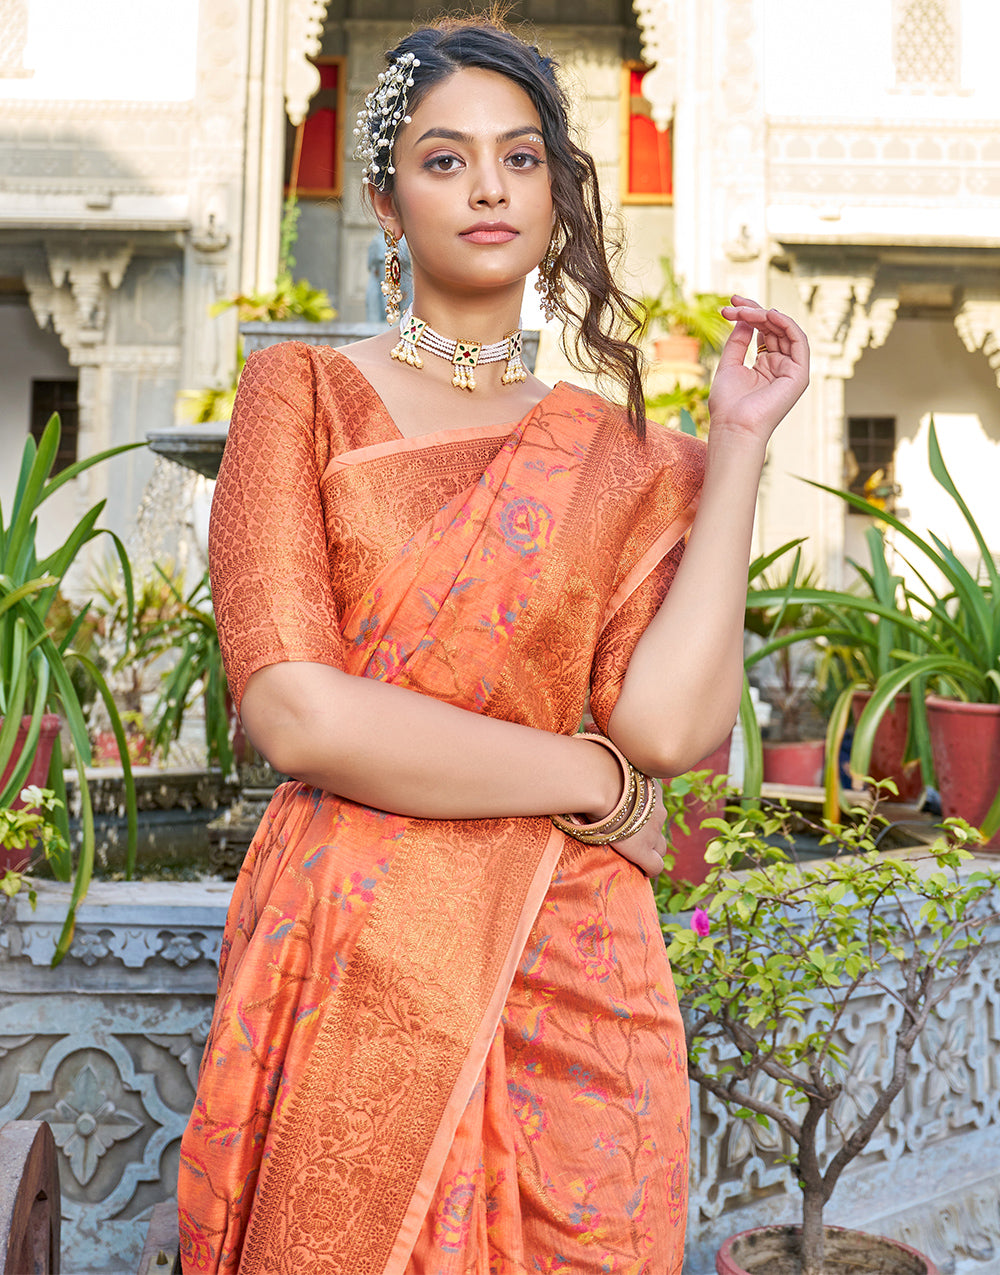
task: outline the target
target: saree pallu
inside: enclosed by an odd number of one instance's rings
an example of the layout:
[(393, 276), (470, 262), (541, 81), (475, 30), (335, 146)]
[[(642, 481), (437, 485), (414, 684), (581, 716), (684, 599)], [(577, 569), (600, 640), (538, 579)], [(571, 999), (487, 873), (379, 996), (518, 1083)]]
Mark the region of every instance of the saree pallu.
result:
[[(179, 1190), (184, 1271), (342, 1275), (517, 1275), (542, 1271), (663, 1275), (681, 1271), (686, 1184), (687, 1088), (683, 1036), (648, 881), (612, 851), (578, 845), (540, 818), (436, 821), (386, 814), (292, 782), (278, 789), (239, 874), (224, 936), (217, 1004), (182, 1154)], [(560, 383), (519, 423), (402, 439), (370, 385), (344, 355), (292, 344), (256, 354), (246, 365), (217, 491), (210, 543), (215, 603), (229, 680), (238, 701), (252, 671), (280, 660), (313, 660), (430, 695), (460, 707), (562, 734), (576, 730), (588, 697), (597, 724), (605, 728), (632, 648), (669, 587), (700, 488), (703, 450), (692, 440), (655, 429), (639, 444), (622, 413), (585, 391)]]

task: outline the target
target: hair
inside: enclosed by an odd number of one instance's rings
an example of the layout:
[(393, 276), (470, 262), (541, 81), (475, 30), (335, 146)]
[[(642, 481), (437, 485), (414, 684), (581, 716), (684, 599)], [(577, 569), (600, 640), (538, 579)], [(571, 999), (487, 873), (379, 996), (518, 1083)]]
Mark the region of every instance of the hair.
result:
[[(638, 304), (617, 285), (610, 265), (620, 257), (621, 243), (606, 232), (594, 159), (570, 136), (566, 96), (556, 77), (557, 64), (513, 33), (499, 18), (446, 18), (412, 32), (385, 54), (389, 67), (408, 52), (420, 61), (410, 72), (414, 83), (407, 96), (406, 111), (412, 111), (431, 89), (460, 69), (475, 68), (500, 73), (525, 90), (538, 112), (549, 171), (555, 216), (554, 267), (546, 272), (553, 281), (567, 279), (574, 287), (553, 289), (553, 307), (562, 318), (570, 320), (574, 336), (563, 335), (565, 350), (579, 368), (613, 380), (623, 389), (628, 419), (641, 440), (645, 436), (644, 359), (635, 341), (641, 329)], [(391, 171), (386, 172), (384, 189), (391, 192), (394, 179)]]

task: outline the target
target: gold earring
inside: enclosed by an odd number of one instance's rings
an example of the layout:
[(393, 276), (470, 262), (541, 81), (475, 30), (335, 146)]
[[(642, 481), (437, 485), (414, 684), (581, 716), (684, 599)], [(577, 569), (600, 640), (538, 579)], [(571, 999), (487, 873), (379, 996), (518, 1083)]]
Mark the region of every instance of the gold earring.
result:
[(539, 294), (542, 311), (546, 321), (550, 322), (556, 315), (557, 309), (564, 293), (564, 287), (558, 276), (558, 252), (554, 234), (545, 255), (538, 267), (538, 278), (535, 284), (535, 289)]
[(394, 238), (389, 230), (383, 228), (386, 247), (384, 274), (384, 280), (381, 285), (381, 290), (385, 300), (386, 320), (389, 325), (397, 323), (399, 319), (402, 296), (401, 285), (401, 271), (398, 248), (398, 240)]

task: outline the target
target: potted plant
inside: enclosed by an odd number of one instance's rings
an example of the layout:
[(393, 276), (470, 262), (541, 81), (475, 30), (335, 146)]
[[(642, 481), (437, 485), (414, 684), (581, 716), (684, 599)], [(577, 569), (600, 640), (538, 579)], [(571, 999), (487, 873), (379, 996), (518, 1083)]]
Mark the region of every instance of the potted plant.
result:
[(689, 772), (662, 781), (665, 816), (664, 831), (669, 844), (669, 858), (664, 873), (674, 883), (700, 884), (705, 878), (710, 866), (705, 857), (706, 848), (716, 833), (705, 822), (722, 814), (729, 785), (730, 738)]
[(822, 781), (825, 742), (821, 734), (810, 726), (818, 719), (815, 708), (817, 641), (824, 636), (824, 628), (818, 621), (814, 606), (803, 599), (816, 587), (815, 573), (811, 568), (801, 572), (801, 541), (782, 548), (795, 548), (792, 563), (783, 577), (769, 579), (767, 570), (758, 570), (748, 589), (744, 623), (745, 631), (759, 639), (759, 644), (745, 656), (745, 669), (759, 668), (761, 696), (769, 702), (777, 720), (773, 734), (763, 741), (763, 777), (766, 782), (799, 786), (818, 786)]
[[(151, 732), (143, 708), (159, 683), (154, 667), (171, 648), (169, 635), (160, 636), (162, 621), (176, 618), (181, 608), (176, 596), (183, 585), (171, 566), (166, 571), (158, 567), (132, 582), (131, 599), (117, 562), (112, 559), (93, 572), (90, 583), (94, 596), (90, 611), (94, 619), (94, 641), (98, 663), (110, 687), (124, 725), (132, 764), (149, 764), (154, 752)], [(117, 740), (109, 725), (94, 713), (91, 723), (91, 735), (96, 761), (112, 765), (120, 764)]]
[[(107, 705), (112, 727), (125, 753), (125, 733), (107, 683), (93, 660), (73, 645), (86, 619), (85, 607), (57, 643), (50, 631), (50, 615), (62, 583), (82, 548), (101, 533), (112, 537), (131, 598), (131, 576), (125, 549), (114, 533), (96, 526), (105, 502), (101, 501), (86, 512), (59, 547), (40, 558), (36, 543), (41, 505), (65, 484), (93, 465), (142, 444), (126, 444), (81, 460), (52, 476), (60, 435), (59, 416), (51, 417), (37, 446), (31, 435), (26, 440), (8, 524), (0, 520), (0, 774), (6, 777), (0, 788), (0, 809), (12, 809), (32, 767), (46, 712), (58, 711), (70, 735), (80, 794), (81, 842), (75, 868), (68, 848), (54, 850), (49, 862), (58, 879), (74, 882), (67, 917), (56, 947), (55, 960), (61, 959), (71, 942), (76, 908), (85, 893), (92, 873), (95, 846), (93, 813), (86, 773), (92, 759), (85, 712), (71, 674), (75, 665), (82, 667)], [(55, 732), (46, 783), (56, 796), (55, 817), (66, 848), (70, 842), (60, 738)], [(134, 861), (136, 838), (135, 798), (130, 769), (125, 763), (125, 790), (129, 832), (127, 858), (130, 868)]]
[[(28, 785), (21, 791), (17, 805), (0, 806), (0, 848), (16, 857), (19, 867), (5, 871), (0, 877), (0, 906), (20, 892), (28, 880), (30, 871), (39, 860), (31, 857), (39, 851), (45, 860), (62, 859), (70, 852), (64, 833), (56, 821), (55, 812), (64, 806), (51, 789)], [(35, 891), (29, 884), (28, 896), (34, 908)]]
[(225, 777), (233, 773), (241, 743), (233, 738), (234, 710), (223, 667), (215, 616), (212, 608), (209, 576), (207, 570), (185, 597), (177, 582), (160, 573), (171, 594), (170, 613), (151, 625), (138, 646), (139, 653), (172, 649), (178, 653), (173, 668), (166, 671), (160, 697), (153, 711), (153, 746), (164, 754), (179, 734), (185, 713), (197, 695), (203, 699), (205, 719), (205, 740), (208, 763), (218, 765)]
[(729, 297), (707, 292), (688, 294), (675, 274), (671, 258), (663, 255), (660, 260), (664, 283), (659, 292), (641, 297), (639, 319), (642, 335), (658, 331), (662, 334), (653, 340), (654, 360), (661, 362), (697, 364), (704, 349), (720, 352), (732, 325), (721, 316), (720, 309), (729, 303)]
[[(846, 1167), (864, 1150), (905, 1085), (916, 1040), (974, 960), (986, 926), (998, 920), (1000, 874), (967, 870), (975, 832), (960, 821), (949, 821), (941, 839), (912, 857), (880, 852), (881, 817), (870, 807), (853, 810), (850, 826), (825, 823), (820, 831), (832, 857), (800, 866), (790, 852), (789, 811), (735, 810), (733, 821), (711, 820), (717, 838), (707, 851), (712, 867), (706, 881), (690, 892), (670, 895), (663, 930), (685, 1018), (691, 1079), (729, 1108), (776, 1129), (790, 1154), (803, 1199), (801, 1228), (765, 1228), (766, 1235), (725, 1245), (716, 1268), (727, 1275), (743, 1270), (823, 1275), (841, 1242), (824, 1225), (824, 1209)], [(844, 1030), (860, 997), (881, 993), (891, 1023), (891, 1062), (880, 1076), (867, 1076), (864, 1094), (849, 1103), (844, 1081), (852, 1074)], [(917, 1270), (912, 1264), (861, 1264), (851, 1269)], [(778, 1250), (798, 1256), (800, 1264), (780, 1265)], [(757, 1251), (761, 1266), (747, 1255)]]
[[(817, 604), (817, 614), (841, 632), (840, 639), (827, 644), (822, 658), (826, 670), (838, 668), (840, 687), (830, 713), (841, 728), (849, 711), (857, 721), (869, 701), (874, 687), (890, 672), (929, 650), (928, 628), (912, 611), (913, 594), (906, 588), (903, 577), (891, 571), (887, 563), (884, 535), (878, 527), (870, 527), (866, 532), (869, 566), (850, 560), (858, 580), (847, 601), (834, 592), (827, 595), (827, 602)], [(922, 686), (911, 707), (911, 694), (903, 691), (883, 715), (873, 738), (868, 770), (875, 780), (893, 779), (900, 801), (915, 801), (933, 773)], [(855, 599), (878, 601), (884, 609), (878, 616), (859, 608)], [(899, 618), (888, 618), (894, 611)]]
[[(811, 484), (837, 496), (896, 532), (918, 551), (921, 559), (915, 565), (921, 590), (887, 588), (880, 599), (857, 599), (841, 593), (830, 600), (839, 608), (855, 608), (892, 621), (894, 627), (883, 632), (881, 624), (864, 642), (869, 651), (874, 650), (873, 636), (887, 658), (875, 668), (870, 700), (859, 717), (852, 746), (851, 767), (856, 774), (867, 774), (879, 721), (901, 693), (912, 688), (911, 709), (918, 733), (914, 745), (926, 778), (935, 775), (944, 814), (960, 816), (983, 830), (987, 849), (1000, 850), (1000, 570), (972, 513), (957, 488), (943, 460), (936, 430), (931, 420), (928, 440), (930, 472), (956, 505), (978, 548), (979, 564), (974, 575), (943, 540), (932, 532), (926, 539), (886, 510), (852, 492)], [(944, 582), (939, 588), (931, 583), (935, 574)], [(876, 563), (881, 572), (885, 549)], [(925, 703), (927, 726), (922, 727)]]

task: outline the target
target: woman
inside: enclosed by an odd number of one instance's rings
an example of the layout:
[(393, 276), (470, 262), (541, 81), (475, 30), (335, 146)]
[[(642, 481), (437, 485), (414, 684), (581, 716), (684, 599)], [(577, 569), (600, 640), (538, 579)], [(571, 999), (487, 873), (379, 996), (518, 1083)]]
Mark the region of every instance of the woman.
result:
[[(683, 1037), (648, 880), (662, 869), (661, 813), (649, 777), (680, 773), (711, 751), (734, 723), (741, 682), (745, 583), (756, 489), (768, 436), (806, 385), (806, 341), (792, 320), (739, 297), (723, 312), (736, 323), (712, 387), (710, 445), (642, 425), (637, 357), (609, 328), (629, 309), (608, 272), (592, 160), (571, 142), (552, 63), (494, 24), (452, 22), (415, 32), (387, 55), (387, 70), (358, 120), (371, 204), (389, 242), (386, 294), (393, 299), (392, 248), (404, 232), (413, 262), (413, 309), (399, 329), (339, 351), (288, 344), (247, 362), (216, 496), (210, 549), (215, 602), (231, 686), (250, 740), (292, 781), (278, 789), (237, 882), (222, 952), (219, 997), (182, 1158), (180, 1197), (185, 1271), (522, 1275), (526, 1271), (677, 1273), (682, 1267), (688, 1116)], [(516, 330), (525, 277), (540, 262), (544, 303), (578, 320), (583, 352), (624, 384), (629, 412), (564, 383), (550, 390), (520, 367)], [(600, 737), (574, 737), (588, 700)], [(753, 368), (743, 364), (755, 328), (760, 342)]]

